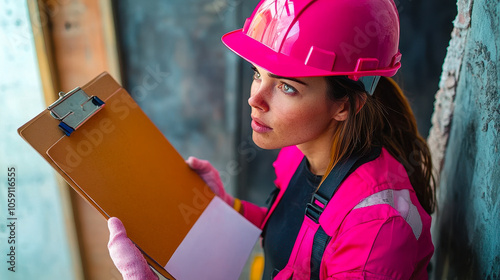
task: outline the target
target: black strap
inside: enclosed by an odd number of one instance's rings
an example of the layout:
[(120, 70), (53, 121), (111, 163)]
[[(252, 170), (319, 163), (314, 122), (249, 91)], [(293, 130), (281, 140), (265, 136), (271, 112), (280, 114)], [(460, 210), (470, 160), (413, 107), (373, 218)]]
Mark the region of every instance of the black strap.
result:
[[(381, 154), (381, 147), (375, 147), (366, 155), (353, 154), (348, 158), (339, 162), (332, 170), (313, 197), (311, 201), (306, 208), (306, 214), (309, 218), (317, 223), (319, 222), (319, 218), (328, 203), (336, 192), (341, 183), (356, 169), (364, 163), (374, 160)], [(312, 280), (319, 280), (320, 268), (321, 260), (327, 245), (331, 239), (320, 225), (314, 237), (310, 264)]]
[(327, 235), (323, 228), (320, 226), (315, 234), (313, 242), (311, 257), (311, 279), (315, 279), (319, 280), (320, 266), (323, 255), (327, 245), (332, 237)]

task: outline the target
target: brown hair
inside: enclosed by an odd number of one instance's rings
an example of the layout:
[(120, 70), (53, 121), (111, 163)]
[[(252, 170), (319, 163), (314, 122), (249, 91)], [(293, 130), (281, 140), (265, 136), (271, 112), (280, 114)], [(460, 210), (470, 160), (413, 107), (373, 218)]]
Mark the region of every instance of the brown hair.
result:
[[(324, 78), (327, 80), (329, 97), (335, 100), (347, 98), (350, 108), (348, 118), (340, 124), (334, 135), (330, 163), (326, 174), (344, 157), (349, 157), (353, 152), (365, 154), (375, 145), (381, 145), (404, 166), (412, 185), (421, 204), (427, 213), (432, 214), (436, 209), (435, 180), (432, 171), (432, 164), (430, 152), (426, 142), (418, 132), (416, 121), (407, 99), (395, 81), (390, 78), (381, 77), (373, 96), (367, 95), (360, 83), (349, 79), (345, 77), (333, 76)], [(366, 101), (363, 107), (356, 113), (357, 103), (362, 99)]]

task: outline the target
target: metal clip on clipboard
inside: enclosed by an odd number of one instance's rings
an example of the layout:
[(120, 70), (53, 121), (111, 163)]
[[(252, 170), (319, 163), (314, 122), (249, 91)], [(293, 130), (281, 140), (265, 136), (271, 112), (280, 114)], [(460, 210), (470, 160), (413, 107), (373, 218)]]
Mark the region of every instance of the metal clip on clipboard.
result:
[(48, 108), (54, 118), (60, 121), (59, 126), (64, 132), (68, 136), (77, 129), (91, 117), (99, 111), (105, 104), (102, 100), (95, 96), (90, 96), (78, 87), (67, 93), (61, 92), (59, 94), (60, 98), (48, 107)]

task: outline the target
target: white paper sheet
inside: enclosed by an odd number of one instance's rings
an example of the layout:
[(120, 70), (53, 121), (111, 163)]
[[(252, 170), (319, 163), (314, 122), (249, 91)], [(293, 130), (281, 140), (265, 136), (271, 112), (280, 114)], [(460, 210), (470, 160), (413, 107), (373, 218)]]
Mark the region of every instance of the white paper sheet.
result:
[(181, 243), (165, 267), (168, 272), (178, 280), (229, 280), (238, 278), (256, 242), (260, 235), (261, 230), (252, 224), (218, 197), (216, 196), (212, 200)]

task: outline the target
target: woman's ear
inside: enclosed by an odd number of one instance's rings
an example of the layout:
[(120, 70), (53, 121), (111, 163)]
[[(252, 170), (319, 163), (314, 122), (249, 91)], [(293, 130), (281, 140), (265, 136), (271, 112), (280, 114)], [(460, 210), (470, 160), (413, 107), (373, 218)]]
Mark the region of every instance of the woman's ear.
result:
[(336, 110), (334, 112), (333, 119), (339, 122), (344, 121), (348, 118), (349, 113), (350, 109), (350, 105), (349, 101), (347, 97), (344, 98), (335, 102), (337, 106)]
[[(348, 118), (350, 109), (351, 109), (350, 103), (348, 98), (347, 97), (337, 102), (338, 107), (334, 114), (333, 118), (337, 121), (344, 121)], [(367, 96), (364, 92), (362, 95), (355, 97), (356, 101), (356, 107), (355, 105), (356, 111), (356, 115), (360, 111), (365, 104)]]

